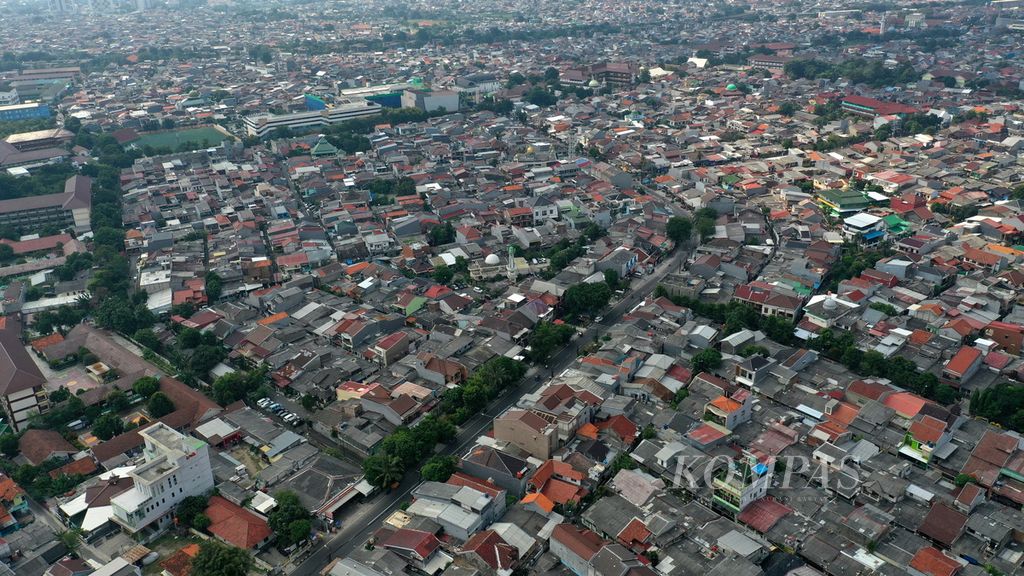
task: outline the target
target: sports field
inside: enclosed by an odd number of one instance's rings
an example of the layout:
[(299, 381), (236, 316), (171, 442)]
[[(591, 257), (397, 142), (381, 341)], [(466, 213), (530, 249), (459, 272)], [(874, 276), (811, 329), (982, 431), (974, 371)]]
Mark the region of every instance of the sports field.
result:
[(131, 143), (138, 147), (151, 146), (157, 148), (170, 148), (176, 151), (183, 142), (194, 142), (197, 148), (203, 147), (204, 139), (208, 146), (215, 146), (229, 137), (213, 127), (193, 128), (154, 132), (141, 135), (139, 139)]

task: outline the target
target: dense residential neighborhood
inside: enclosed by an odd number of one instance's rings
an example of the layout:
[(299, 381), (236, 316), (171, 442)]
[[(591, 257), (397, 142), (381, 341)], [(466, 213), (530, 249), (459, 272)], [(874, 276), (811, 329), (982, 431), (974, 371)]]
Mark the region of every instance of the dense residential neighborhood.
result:
[(1024, 574), (1024, 65), (1024, 8), (1018, 0), (876, 3), (506, 2), (269, 2), (17, 0), (0, 5), (0, 571), (19, 576), (491, 576), (778, 576), (851, 575), (974, 576)]

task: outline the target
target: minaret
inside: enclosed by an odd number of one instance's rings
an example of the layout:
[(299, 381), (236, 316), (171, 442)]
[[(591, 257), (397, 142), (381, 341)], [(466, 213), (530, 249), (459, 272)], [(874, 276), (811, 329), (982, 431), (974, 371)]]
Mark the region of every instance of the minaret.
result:
[(887, 31), (886, 27), (888, 16), (888, 11), (883, 13), (880, 22), (880, 26), (879, 28), (880, 32), (880, 36), (884, 36)]
[(514, 245), (509, 245), (508, 249), (507, 274), (510, 282), (514, 282), (517, 278), (517, 272), (515, 262), (515, 252)]

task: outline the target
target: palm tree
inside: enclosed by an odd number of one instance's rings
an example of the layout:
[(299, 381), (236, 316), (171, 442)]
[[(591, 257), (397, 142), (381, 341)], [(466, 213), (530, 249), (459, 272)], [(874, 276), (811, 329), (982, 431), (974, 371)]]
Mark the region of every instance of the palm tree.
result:
[(372, 456), (365, 461), (366, 469), (366, 474), (370, 482), (378, 487), (387, 489), (398, 480), (400, 480), (403, 474), (402, 463), (398, 456), (386, 454)]

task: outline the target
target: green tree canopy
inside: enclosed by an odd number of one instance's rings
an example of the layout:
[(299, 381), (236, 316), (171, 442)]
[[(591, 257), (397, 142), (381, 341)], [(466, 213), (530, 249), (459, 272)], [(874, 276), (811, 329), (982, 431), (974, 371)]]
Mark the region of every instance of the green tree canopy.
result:
[(168, 396), (161, 392), (155, 392), (149, 399), (147, 403), (147, 411), (153, 418), (159, 418), (168, 414), (169, 414), (175, 410), (175, 406)]
[(451, 456), (436, 455), (429, 458), (420, 471), (422, 479), (426, 481), (446, 482), (456, 469), (456, 459)]
[(199, 552), (192, 561), (190, 576), (247, 576), (253, 566), (253, 560), (248, 551), (221, 543), (220, 541), (211, 539), (201, 543)]

